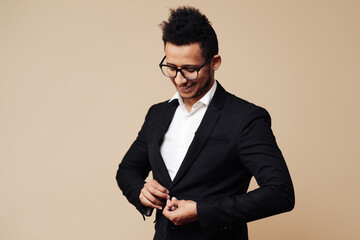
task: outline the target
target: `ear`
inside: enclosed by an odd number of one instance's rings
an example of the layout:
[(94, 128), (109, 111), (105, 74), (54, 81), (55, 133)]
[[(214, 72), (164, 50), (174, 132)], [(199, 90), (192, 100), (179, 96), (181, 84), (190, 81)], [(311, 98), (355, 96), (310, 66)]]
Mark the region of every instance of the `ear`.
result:
[(213, 59), (211, 61), (211, 68), (214, 72), (215, 71), (220, 67), (221, 63), (221, 56), (219, 55), (214, 55)]

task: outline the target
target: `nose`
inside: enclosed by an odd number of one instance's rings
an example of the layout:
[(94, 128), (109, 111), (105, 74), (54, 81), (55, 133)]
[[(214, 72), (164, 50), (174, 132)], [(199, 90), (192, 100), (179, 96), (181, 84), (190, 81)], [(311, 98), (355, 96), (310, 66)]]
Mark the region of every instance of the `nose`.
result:
[(183, 76), (180, 71), (179, 71), (176, 76), (174, 80), (177, 85), (182, 85), (187, 83), (185, 82), (189, 81), (185, 78)]

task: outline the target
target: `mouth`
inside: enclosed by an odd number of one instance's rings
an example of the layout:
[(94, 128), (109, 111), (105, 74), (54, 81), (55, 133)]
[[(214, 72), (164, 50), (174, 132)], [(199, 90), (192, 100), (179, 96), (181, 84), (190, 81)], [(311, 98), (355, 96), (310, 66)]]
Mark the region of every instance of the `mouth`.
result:
[(193, 85), (183, 86), (178, 86), (178, 90), (183, 93), (188, 93), (192, 91), (195, 85), (196, 84), (191, 84)]

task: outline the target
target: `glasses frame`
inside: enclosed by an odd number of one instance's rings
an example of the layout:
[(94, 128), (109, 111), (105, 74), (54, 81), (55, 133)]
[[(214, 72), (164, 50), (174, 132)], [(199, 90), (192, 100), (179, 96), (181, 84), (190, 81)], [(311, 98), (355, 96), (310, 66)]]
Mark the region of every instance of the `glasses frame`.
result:
[[(213, 57), (208, 58), (205, 63), (201, 65), (201, 66), (197, 68), (193, 67), (187, 67), (179, 68), (165, 64), (163, 64), (163, 63), (166, 58), (166, 54), (161, 61), (159, 65), (160, 68), (162, 73), (167, 77), (172, 78), (176, 78), (176, 77), (179, 71), (180, 72), (182, 76), (186, 79), (191, 81), (196, 80), (199, 76), (199, 71), (211, 61)], [(187, 78), (182, 70), (184, 69), (189, 69), (196, 70), (197, 72), (197, 74), (196, 78), (192, 79)], [(173, 68), (176, 72), (174, 77), (170, 77), (165, 74), (162, 68), (163, 66)]]

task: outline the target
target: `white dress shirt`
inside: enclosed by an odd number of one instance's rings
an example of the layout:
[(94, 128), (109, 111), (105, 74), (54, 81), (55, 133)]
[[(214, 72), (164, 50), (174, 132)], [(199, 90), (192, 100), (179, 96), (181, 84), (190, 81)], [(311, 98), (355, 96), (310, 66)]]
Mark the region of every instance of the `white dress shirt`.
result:
[(167, 168), (167, 169), (172, 181), (174, 179), (188, 150), (189, 147), (194, 137), (194, 135), (199, 126), (208, 107), (215, 93), (217, 85), (215, 80), (214, 83), (210, 90), (198, 101), (193, 105), (191, 110), (192, 111), (188, 112), (182, 98), (178, 92), (176, 92), (169, 102), (173, 101), (177, 99), (179, 101), (179, 105), (176, 110), (171, 123), (165, 135), (164, 134), (164, 139), (160, 149), (161, 154)]

